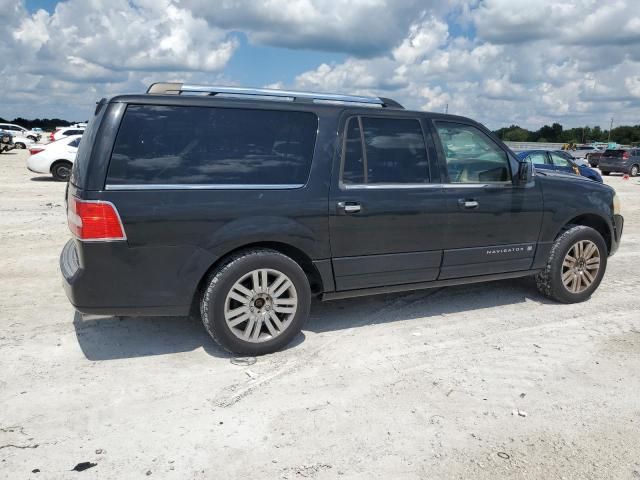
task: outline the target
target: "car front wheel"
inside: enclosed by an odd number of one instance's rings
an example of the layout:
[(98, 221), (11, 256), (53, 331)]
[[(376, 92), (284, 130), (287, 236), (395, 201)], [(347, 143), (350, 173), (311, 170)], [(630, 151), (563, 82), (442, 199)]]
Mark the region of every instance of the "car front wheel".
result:
[(536, 276), (537, 287), (542, 294), (557, 301), (565, 303), (575, 303), (587, 300), (599, 286), (606, 269), (608, 251), (604, 240), (600, 233), (589, 227), (577, 225), (569, 228), (557, 238), (553, 245), (545, 269)]
[(630, 175), (631, 177), (635, 177), (638, 175), (639, 171), (639, 166), (637, 165), (633, 165), (630, 170), (629, 176)]
[(260, 355), (277, 351), (286, 346), (300, 331), (309, 314), (311, 292), (308, 280), (302, 268), (292, 259), (276, 251), (268, 249), (250, 249), (232, 255), (210, 274), (206, 282), (200, 305), (201, 317), (206, 330), (217, 343), (227, 350), (237, 354)]

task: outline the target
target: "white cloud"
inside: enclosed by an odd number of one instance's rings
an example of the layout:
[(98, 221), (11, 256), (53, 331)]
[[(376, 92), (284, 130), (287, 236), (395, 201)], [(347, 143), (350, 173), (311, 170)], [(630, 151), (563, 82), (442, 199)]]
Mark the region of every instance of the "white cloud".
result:
[(442, 15), (453, 6), (459, 4), (460, 0), (265, 0), (225, 0), (214, 2), (207, 0), (181, 0), (181, 4), (207, 19), (211, 25), (221, 28), (244, 30), (253, 42), (277, 46), (349, 53), (361, 56), (370, 56), (386, 52), (405, 36), (408, 27), (426, 12), (436, 12)]
[(52, 13), (41, 10), (29, 15), (22, 2), (15, 0), (1, 0), (3, 9), (11, 12), (1, 29), (4, 47), (16, 61), (1, 65), (3, 81), (10, 89), (3, 106), (3, 115), (7, 116), (13, 110), (15, 115), (42, 116), (25, 111), (23, 106), (39, 88), (39, 107), (46, 110), (48, 115), (58, 109), (68, 113), (74, 104), (88, 112), (96, 98), (111, 91), (122, 92), (129, 88), (136, 93), (147, 87), (139, 83), (145, 72), (159, 72), (154, 80), (175, 76), (185, 79), (194, 75), (216, 76), (220, 74), (238, 47), (238, 42), (229, 32), (211, 27), (203, 18), (194, 16), (191, 11), (181, 7), (173, 0), (113, 0), (109, 2), (90, 2), (83, 0), (70, 0), (58, 3)]
[(263, 0), (116, 0), (108, 1), (68, 0), (58, 3), (54, 11), (28, 13), (22, 0), (0, 0), (0, 56), (15, 60), (0, 64), (4, 93), (2, 116), (69, 116), (80, 119), (87, 115), (97, 98), (123, 92), (141, 92), (152, 81), (179, 80), (201, 83), (239, 83), (227, 74), (230, 61), (242, 47), (237, 31), (245, 34), (251, 44), (340, 53), (335, 62), (325, 61), (303, 71), (289, 68), (283, 77), (257, 81), (272, 86), (350, 93), (376, 94), (397, 99), (408, 107), (448, 112), (470, 116), (493, 127), (517, 123), (530, 128), (557, 121), (566, 125), (605, 124), (612, 115), (618, 122), (639, 123), (640, 95), (640, 12), (636, 0), (534, 0)]
[(640, 30), (632, 27), (640, 24), (640, 12), (630, 1), (598, 2), (591, 0), (560, 1), (486, 0), (471, 8), (458, 10), (461, 20), (474, 26), (478, 35), (471, 39), (455, 37), (440, 17), (417, 21), (407, 28), (404, 38), (387, 52), (372, 59), (349, 58), (342, 63), (321, 66), (314, 70), (298, 75), (294, 83), (298, 86), (311, 86), (321, 90), (378, 92), (393, 97), (410, 107), (442, 111), (448, 105), (449, 112), (470, 116), (495, 127), (517, 123), (530, 128), (557, 121), (566, 125), (605, 124), (612, 114), (620, 121), (638, 123), (637, 110), (640, 105)]

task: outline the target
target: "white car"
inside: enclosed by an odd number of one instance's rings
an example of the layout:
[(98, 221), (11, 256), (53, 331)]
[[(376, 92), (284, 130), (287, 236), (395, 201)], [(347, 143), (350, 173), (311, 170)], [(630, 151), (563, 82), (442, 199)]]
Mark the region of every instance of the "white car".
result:
[(63, 127), (65, 128), (60, 128), (50, 134), (50, 141), (54, 142), (63, 138), (75, 135), (81, 135), (84, 131), (85, 127)]
[(604, 151), (595, 146), (591, 145), (578, 145), (575, 150), (570, 150), (569, 152), (574, 159), (579, 160), (585, 160), (588, 154), (598, 152)]
[(34, 142), (32, 139), (21, 135), (22, 134), (18, 134), (13, 137), (14, 148), (19, 149), (25, 149), (30, 148), (33, 146)]
[(52, 174), (55, 179), (61, 181), (68, 181), (71, 173), (71, 169), (76, 157), (79, 144), (81, 139), (81, 135), (73, 135), (51, 143), (46, 145), (34, 147), (29, 150), (31, 154), (27, 161), (27, 168), (32, 172), (37, 173)]
[(41, 137), (41, 132), (30, 130), (15, 124), (0, 123), (0, 130), (8, 131), (15, 136), (20, 136), (28, 138), (34, 142), (37, 142)]

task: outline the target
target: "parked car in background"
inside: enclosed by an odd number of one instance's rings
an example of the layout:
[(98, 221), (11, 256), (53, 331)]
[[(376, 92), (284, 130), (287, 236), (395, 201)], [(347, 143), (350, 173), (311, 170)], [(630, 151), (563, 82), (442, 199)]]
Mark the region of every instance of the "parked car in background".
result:
[(596, 171), (586, 166), (577, 164), (569, 153), (565, 151), (528, 150), (519, 152), (517, 155), (522, 161), (530, 161), (536, 169), (547, 170), (551, 170), (560, 172), (577, 174), (601, 183), (603, 182), (601, 175)]
[(568, 150), (567, 152), (571, 155), (574, 160), (580, 160), (583, 162), (577, 162), (580, 164), (584, 163), (586, 166), (586, 156), (591, 153), (602, 151), (595, 146), (589, 145), (579, 145), (575, 147), (575, 150)]
[(599, 160), (599, 167), (603, 175), (608, 175), (613, 172), (625, 173), (633, 177), (637, 176), (640, 172), (640, 148), (634, 148), (630, 149), (607, 149)]
[(205, 329), (227, 350), (252, 356), (282, 349), (298, 335), (309, 314), (312, 295), (326, 300), (535, 275), (541, 293), (565, 304), (586, 301), (596, 290), (604, 275), (608, 257), (617, 250), (623, 227), (618, 197), (611, 187), (576, 176), (535, 169), (531, 163), (520, 160), (482, 124), (460, 116), (409, 110), (387, 98), (230, 87), (173, 84), (153, 84), (146, 95), (125, 95), (99, 101), (81, 144), (67, 189), (68, 223), (73, 236), (61, 252), (60, 267), (67, 296), (79, 312), (106, 315), (186, 315), (199, 310)]
[(10, 150), (14, 148), (13, 141), (13, 136), (10, 132), (6, 131), (0, 131), (0, 153), (2, 153)]
[(69, 136), (82, 135), (84, 131), (84, 127), (63, 127), (65, 128), (60, 128), (50, 134), (50, 140), (53, 142)]
[(14, 148), (19, 149), (25, 149), (29, 148), (35, 143), (31, 138), (25, 137), (19, 134), (13, 137)]
[(76, 157), (81, 138), (81, 135), (73, 135), (46, 145), (34, 147), (30, 149), (30, 156), (27, 160), (27, 169), (35, 173), (51, 174), (57, 180), (62, 181), (66, 181), (70, 178), (71, 169)]
[(6, 123), (0, 123), (0, 130), (7, 131), (11, 133), (15, 136), (20, 136), (25, 137), (35, 142), (39, 141), (42, 135), (41, 133), (34, 130), (29, 130), (19, 125)]
[(604, 153), (604, 150), (600, 150), (592, 152), (591, 152), (587, 154), (586, 159), (590, 166), (594, 168), (596, 168), (599, 166), (599, 162), (601, 158)]

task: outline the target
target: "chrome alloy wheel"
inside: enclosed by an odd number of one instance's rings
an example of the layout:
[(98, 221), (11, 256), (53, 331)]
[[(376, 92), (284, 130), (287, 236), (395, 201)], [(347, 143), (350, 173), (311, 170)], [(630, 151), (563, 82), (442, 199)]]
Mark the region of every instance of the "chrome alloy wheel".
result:
[(298, 302), (297, 292), (292, 281), (284, 273), (271, 269), (258, 269), (248, 273), (235, 282), (226, 297), (224, 308), (224, 314), (227, 325), (235, 336), (244, 341), (259, 343), (273, 339), (285, 331), (288, 327), (296, 314)]
[(581, 293), (591, 286), (597, 277), (601, 264), (600, 252), (596, 244), (588, 240), (580, 240), (571, 247), (565, 257), (562, 266), (562, 281), (566, 289), (571, 293)]

